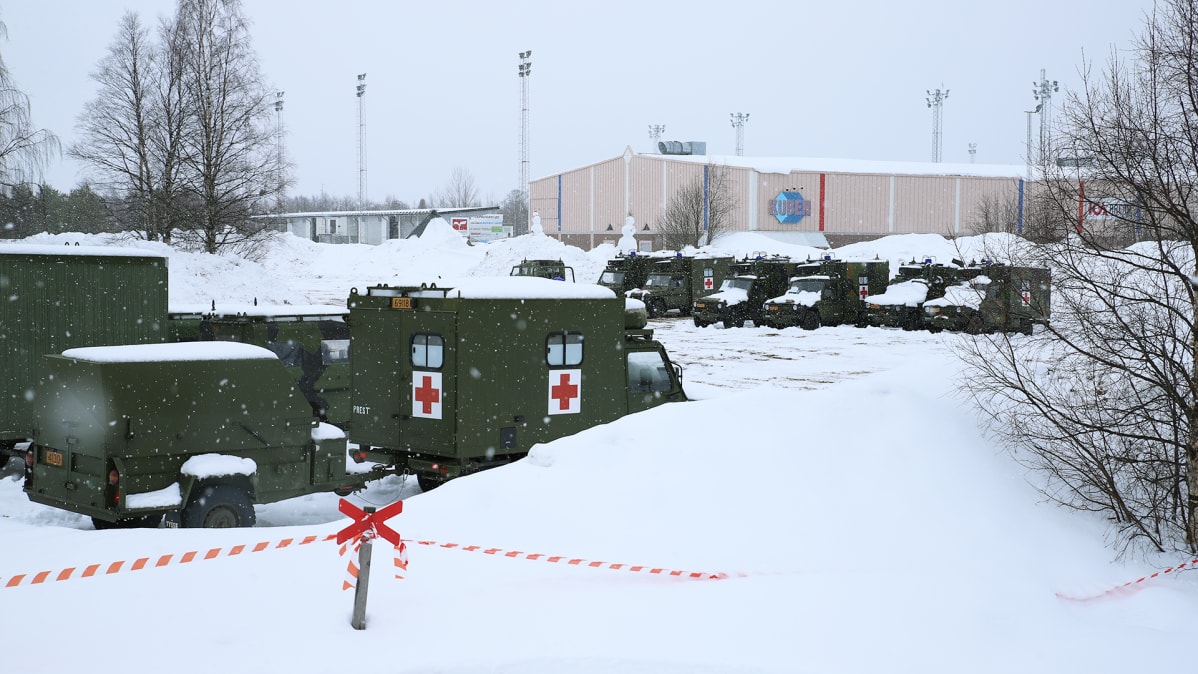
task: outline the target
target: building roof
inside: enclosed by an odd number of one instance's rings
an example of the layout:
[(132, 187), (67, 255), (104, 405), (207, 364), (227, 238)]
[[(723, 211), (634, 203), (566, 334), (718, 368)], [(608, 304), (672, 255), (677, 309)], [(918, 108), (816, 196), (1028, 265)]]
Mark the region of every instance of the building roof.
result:
[(641, 153), (645, 157), (653, 157), (685, 162), (750, 168), (762, 173), (820, 172), (928, 176), (958, 176), (1020, 178), (1026, 175), (1027, 167), (1023, 165), (968, 164), (952, 163), (912, 162), (846, 159), (797, 157), (766, 157), (715, 155), (662, 155)]

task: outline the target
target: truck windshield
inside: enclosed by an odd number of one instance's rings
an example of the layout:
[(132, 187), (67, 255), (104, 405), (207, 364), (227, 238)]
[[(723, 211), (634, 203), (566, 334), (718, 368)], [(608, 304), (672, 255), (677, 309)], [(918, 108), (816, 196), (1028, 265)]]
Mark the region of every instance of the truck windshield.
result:
[(604, 271), (601, 276), (600, 280), (600, 284), (622, 285), (624, 278), (624, 272), (614, 271)]
[(636, 393), (669, 392), (671, 388), (671, 381), (668, 367), (661, 354), (656, 351), (634, 351), (627, 354), (628, 387), (629, 391)]
[(804, 278), (792, 280), (787, 292), (790, 294), (796, 294), (804, 292), (811, 292), (820, 293), (826, 285), (826, 279)]
[(677, 287), (681, 287), (681, 279), (678, 279), (678, 282), (673, 282), (673, 278), (668, 274), (653, 274), (648, 277), (645, 283), (645, 287), (663, 288), (672, 286)]
[(725, 279), (721, 286), (721, 290), (732, 289), (738, 289), (747, 291), (751, 289), (752, 284), (755, 279), (749, 278), (735, 277), (733, 278)]

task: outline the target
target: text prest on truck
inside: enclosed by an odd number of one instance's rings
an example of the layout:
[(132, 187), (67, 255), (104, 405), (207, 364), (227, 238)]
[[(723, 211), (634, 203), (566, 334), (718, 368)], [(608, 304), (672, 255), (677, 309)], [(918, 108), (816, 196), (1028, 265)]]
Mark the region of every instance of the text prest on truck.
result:
[(347, 459), (347, 439), (340, 429), (318, 422), (291, 375), (272, 352), (253, 345), (221, 342), (198, 342), (77, 348), (46, 357), (45, 376), (37, 387), (35, 440), (29, 450), (24, 488), (31, 501), (90, 516), (98, 529), (119, 526), (155, 526), (163, 517), (187, 527), (229, 527), (254, 525), (254, 503), (267, 503), (321, 491), (349, 492), (365, 483), (368, 475)]
[(446, 480), (520, 459), (533, 446), (667, 402), (685, 400), (680, 369), (670, 361), (664, 348), (645, 327), (642, 303), (627, 300), (639, 310), (626, 312), (626, 300), (601, 286), (512, 277), (468, 279), (455, 287), (403, 287), (377, 286), (351, 291), (349, 299), (353, 380), (353, 401), (349, 435), (359, 446), (357, 458), (381, 463), (416, 475), (425, 490)]

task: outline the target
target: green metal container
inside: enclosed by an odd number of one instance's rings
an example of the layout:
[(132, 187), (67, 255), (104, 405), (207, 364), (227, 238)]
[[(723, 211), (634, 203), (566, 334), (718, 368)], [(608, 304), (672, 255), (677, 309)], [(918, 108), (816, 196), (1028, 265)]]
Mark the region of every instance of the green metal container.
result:
[(32, 387), (42, 376), (42, 356), (81, 346), (167, 342), (173, 337), (166, 319), (168, 307), (168, 259), (142, 250), (114, 248), (7, 244), (0, 246), (0, 320), (0, 448), (11, 452), (14, 444), (32, 437), (35, 394)]

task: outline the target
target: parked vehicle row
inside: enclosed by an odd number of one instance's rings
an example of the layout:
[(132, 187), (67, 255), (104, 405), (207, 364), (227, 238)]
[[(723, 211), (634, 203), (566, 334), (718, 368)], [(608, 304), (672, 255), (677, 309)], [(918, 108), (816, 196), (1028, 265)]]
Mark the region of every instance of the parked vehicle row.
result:
[[(319, 313), (263, 308), (232, 312), (167, 311), (166, 258), (96, 249), (44, 250), (14, 245), (0, 250), (0, 280), (10, 301), (0, 304), (0, 345), (8, 391), (1, 421), (3, 447), (23, 450), (26, 492), (31, 500), (90, 516), (97, 527), (152, 526), (163, 520), (179, 526), (248, 526), (254, 522), (253, 505), (320, 491), (347, 493), (388, 474), (413, 474), (427, 490), (447, 480), (517, 460), (535, 445), (668, 402), (685, 401), (681, 372), (647, 327), (644, 307), (599, 286), (528, 277), (472, 279), (451, 287), (381, 285), (349, 290), (346, 310)], [(57, 336), (46, 340), (42, 326)]]

